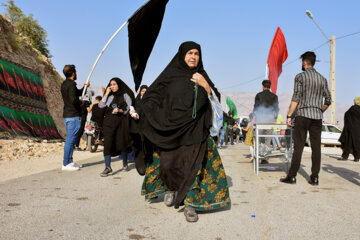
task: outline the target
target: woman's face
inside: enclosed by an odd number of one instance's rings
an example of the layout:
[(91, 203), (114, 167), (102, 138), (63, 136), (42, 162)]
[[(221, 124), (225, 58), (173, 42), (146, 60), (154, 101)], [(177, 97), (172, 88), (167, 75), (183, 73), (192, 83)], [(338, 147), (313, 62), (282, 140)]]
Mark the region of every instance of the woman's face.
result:
[(144, 94), (147, 90), (146, 88), (145, 88), (143, 88), (140, 93), (142, 97)]
[(110, 87), (112, 91), (113, 92), (117, 92), (119, 89), (119, 87), (116, 81), (115, 82), (114, 80), (110, 82)]
[(196, 49), (192, 49), (188, 51), (185, 56), (185, 62), (188, 66), (191, 69), (196, 68), (198, 66), (200, 55), (199, 51)]

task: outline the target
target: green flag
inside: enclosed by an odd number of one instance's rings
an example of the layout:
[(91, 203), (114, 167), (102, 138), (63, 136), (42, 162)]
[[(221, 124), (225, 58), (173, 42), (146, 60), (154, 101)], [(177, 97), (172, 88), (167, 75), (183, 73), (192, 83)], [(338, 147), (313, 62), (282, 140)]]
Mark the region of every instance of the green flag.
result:
[(236, 119), (238, 115), (236, 106), (235, 105), (233, 101), (228, 97), (226, 99), (226, 103), (229, 108), (228, 115), (232, 114), (234, 119)]

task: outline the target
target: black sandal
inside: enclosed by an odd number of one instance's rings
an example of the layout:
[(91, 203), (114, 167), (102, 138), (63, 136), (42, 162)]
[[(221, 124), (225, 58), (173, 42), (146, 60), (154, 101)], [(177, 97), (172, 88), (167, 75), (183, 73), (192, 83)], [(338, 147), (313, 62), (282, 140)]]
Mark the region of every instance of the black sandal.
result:
[(100, 173), (100, 176), (103, 177), (108, 177), (106, 176), (111, 175), (112, 171), (112, 169), (110, 168), (105, 168), (103, 172)]

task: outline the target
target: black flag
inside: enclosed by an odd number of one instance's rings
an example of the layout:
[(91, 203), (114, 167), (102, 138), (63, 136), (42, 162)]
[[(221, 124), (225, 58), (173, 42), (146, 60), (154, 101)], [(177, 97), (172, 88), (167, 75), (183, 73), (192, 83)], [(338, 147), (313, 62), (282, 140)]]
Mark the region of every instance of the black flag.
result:
[(143, 75), (147, 62), (152, 50), (160, 30), (166, 6), (168, 0), (149, 0), (146, 4), (137, 11), (133, 16), (129, 18), (128, 30), (129, 38), (129, 51), (130, 63), (134, 79), (135, 85), (135, 90), (137, 91), (141, 83)]

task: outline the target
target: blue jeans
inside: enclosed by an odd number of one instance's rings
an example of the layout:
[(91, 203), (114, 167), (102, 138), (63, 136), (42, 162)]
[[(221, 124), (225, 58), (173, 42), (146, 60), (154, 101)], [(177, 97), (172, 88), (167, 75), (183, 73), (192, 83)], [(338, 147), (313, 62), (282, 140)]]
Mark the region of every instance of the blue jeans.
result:
[(65, 166), (73, 162), (73, 152), (75, 143), (77, 139), (77, 135), (79, 131), (81, 122), (81, 117), (73, 117), (71, 118), (64, 118), (65, 128), (66, 126), (67, 135), (65, 144), (64, 151), (63, 165)]
[[(111, 170), (111, 155), (106, 155), (104, 156), (105, 162), (105, 168), (110, 168)], [(123, 166), (126, 166), (127, 164), (128, 152), (124, 151), (122, 151), (120, 156), (118, 157), (122, 156), (121, 157), (123, 161)]]

